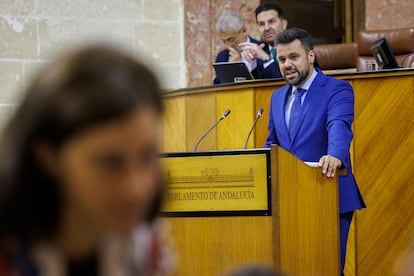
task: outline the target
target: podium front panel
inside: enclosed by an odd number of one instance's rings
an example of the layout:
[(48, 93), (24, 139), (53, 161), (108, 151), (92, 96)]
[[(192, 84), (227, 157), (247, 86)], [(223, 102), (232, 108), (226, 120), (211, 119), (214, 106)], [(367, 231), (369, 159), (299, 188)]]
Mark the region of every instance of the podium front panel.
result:
[(266, 149), (261, 150), (223, 151), (193, 152), (189, 153), (171, 153), (165, 154), (161, 157), (167, 183), (165, 202), (162, 211), (165, 216), (212, 216), (271, 215), (270, 192), (270, 176), (269, 161), (270, 151)]

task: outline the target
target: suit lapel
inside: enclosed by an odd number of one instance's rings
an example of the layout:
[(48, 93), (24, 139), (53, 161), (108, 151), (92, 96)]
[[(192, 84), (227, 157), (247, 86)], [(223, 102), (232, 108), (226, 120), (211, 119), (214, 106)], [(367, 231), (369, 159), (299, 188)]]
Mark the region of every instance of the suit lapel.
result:
[(277, 92), (278, 93), (274, 103), (275, 103), (276, 110), (274, 118), (275, 125), (279, 142), (281, 146), (286, 145), (286, 148), (290, 143), (289, 132), (286, 124), (285, 111), (286, 97), (287, 99), (288, 94), (291, 90), (291, 86), (290, 85), (286, 85)]
[(294, 130), (293, 129), (293, 134), (291, 138), (291, 146), (292, 146), (295, 139), (303, 123), (303, 122), (307, 115), (311, 106), (315, 105), (318, 97), (317, 96), (321, 87), (324, 83), (324, 79), (323, 74), (319, 71), (318, 70), (318, 74), (308, 90), (300, 112), (299, 117)]

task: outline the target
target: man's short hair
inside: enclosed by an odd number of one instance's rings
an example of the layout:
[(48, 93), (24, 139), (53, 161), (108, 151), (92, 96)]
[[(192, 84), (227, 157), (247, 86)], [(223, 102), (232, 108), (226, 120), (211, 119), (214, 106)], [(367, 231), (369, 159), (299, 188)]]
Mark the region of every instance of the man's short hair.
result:
[(240, 14), (232, 12), (227, 12), (223, 14), (222, 14), (216, 24), (216, 28), (217, 32), (223, 32), (234, 31), (238, 32), (242, 31), (245, 27), (245, 22), (243, 18)]
[(300, 41), (306, 52), (307, 53), (311, 50), (315, 49), (314, 48), (313, 40), (309, 33), (302, 29), (298, 28), (290, 28), (278, 34), (276, 38), (276, 45), (281, 45), (290, 43), (297, 39), (298, 40)]
[(280, 19), (286, 19), (283, 11), (281, 7), (273, 3), (263, 3), (257, 7), (255, 11), (256, 20), (257, 22), (257, 17), (259, 13), (266, 11), (273, 10), (277, 12)]

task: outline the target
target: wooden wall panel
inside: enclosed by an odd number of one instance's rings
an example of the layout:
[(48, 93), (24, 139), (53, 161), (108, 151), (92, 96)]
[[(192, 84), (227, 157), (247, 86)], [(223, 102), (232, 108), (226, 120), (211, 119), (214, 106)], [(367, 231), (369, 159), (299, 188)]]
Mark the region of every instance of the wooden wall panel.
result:
[[(356, 261), (357, 256), (356, 251), (356, 235), (357, 213), (359, 212), (356, 212), (351, 223), (350, 230), (349, 230), (347, 246), (346, 254), (346, 258), (344, 272), (346, 276), (355, 276), (356, 274), (356, 267), (357, 259)], [(353, 168), (355, 163), (354, 158), (354, 144), (352, 140), (350, 150), (350, 156)], [(353, 88), (354, 85), (354, 81), (352, 80), (347, 81), (350, 83)], [(355, 134), (354, 128), (354, 124), (352, 125), (353, 129), (353, 130)]]
[(260, 107), (264, 108), (264, 112), (262, 118), (258, 122), (255, 131), (255, 147), (258, 148), (263, 147), (266, 141), (267, 136), (268, 132), (268, 127), (270, 103), (271, 96), (274, 90), (280, 88), (283, 84), (282, 84), (272, 86), (268, 87), (258, 88), (255, 91), (255, 108), (257, 111)]
[(356, 178), (366, 201), (368, 208), (358, 213), (357, 242), (357, 275), (392, 275), (392, 268), (400, 252), (406, 245), (414, 226), (414, 210), (412, 203), (414, 196), (414, 83), (413, 76), (387, 78), (358, 80), (355, 87), (356, 101), (355, 109), (356, 117), (354, 126), (355, 130), (354, 148), (355, 172)]
[[(255, 117), (254, 102), (254, 97), (253, 90), (246, 90), (244, 91), (233, 91), (230, 93), (221, 93), (217, 95), (217, 117), (219, 117), (225, 110), (230, 109), (231, 111), (230, 115), (217, 126), (217, 149), (223, 150), (232, 149), (242, 149), (246, 139), (247, 135)], [(250, 138), (248, 146), (253, 147), (254, 136)]]
[(346, 259), (345, 263), (344, 274), (347, 276), (355, 276), (356, 274), (356, 264), (357, 260), (356, 247), (356, 225), (357, 217), (355, 213), (349, 232), (347, 246)]
[[(241, 265), (252, 263), (258, 263), (273, 266), (272, 217), (201, 217), (199, 218), (168, 218), (173, 239), (173, 243), (182, 245), (182, 247), (190, 249), (186, 251), (181, 251), (177, 248), (181, 253), (178, 257), (178, 270), (176, 274), (181, 276), (204, 275), (220, 276), (222, 272), (230, 270)], [(197, 262), (196, 266), (188, 265)], [(189, 270), (194, 268), (196, 271)], [(206, 264), (215, 264), (213, 266)]]
[[(208, 129), (217, 119), (216, 114), (216, 97), (214, 93), (207, 93), (205, 94), (198, 94), (190, 96), (186, 96), (186, 107), (187, 113), (192, 115), (186, 117), (186, 130), (187, 144), (186, 149), (191, 152), (195, 144)], [(213, 129), (200, 143), (197, 149), (198, 151), (207, 150), (212, 150), (217, 148), (217, 144), (216, 129)]]
[(187, 141), (186, 132), (186, 126), (185, 122), (186, 118), (186, 114), (185, 97), (173, 97), (171, 98), (165, 98), (164, 101), (165, 112), (163, 120), (163, 152), (186, 151), (186, 139)]

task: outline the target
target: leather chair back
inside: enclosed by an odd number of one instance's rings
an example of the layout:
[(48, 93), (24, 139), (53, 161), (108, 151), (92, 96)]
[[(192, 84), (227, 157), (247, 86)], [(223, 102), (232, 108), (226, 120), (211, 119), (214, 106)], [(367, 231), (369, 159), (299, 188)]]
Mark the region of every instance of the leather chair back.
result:
[(370, 50), (371, 44), (375, 41), (385, 37), (398, 63), (402, 67), (414, 67), (414, 28), (404, 28), (402, 29), (379, 30), (371, 31), (360, 31), (358, 41), (358, 57), (356, 66), (358, 71), (372, 70), (371, 65), (369, 64), (375, 63), (375, 59), (372, 55)]
[(358, 55), (358, 43), (340, 43), (338, 44), (325, 44), (315, 45), (314, 49), (316, 58), (318, 63), (321, 70), (338, 70), (349, 69), (354, 70), (356, 67), (356, 63)]

